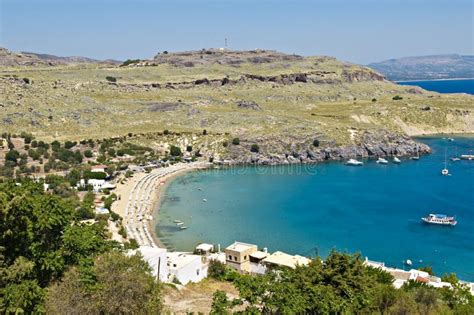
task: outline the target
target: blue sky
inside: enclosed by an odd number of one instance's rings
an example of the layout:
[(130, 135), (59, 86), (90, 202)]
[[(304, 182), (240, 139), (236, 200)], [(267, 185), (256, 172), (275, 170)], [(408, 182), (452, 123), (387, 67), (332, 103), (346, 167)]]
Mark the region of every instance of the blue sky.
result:
[(160, 50), (179, 51), (224, 46), (224, 38), (228, 38), (229, 48), (236, 49), (266, 48), (305, 55), (331, 55), (343, 60), (359, 63), (367, 63), (396, 57), (446, 53), (474, 54), (473, 23), (474, 9), (472, 0), (289, 0), (172, 0), (168, 1), (134, 0), (0, 0), (0, 46), (16, 51), (30, 51), (66, 55), (77, 55), (105, 59), (150, 58)]

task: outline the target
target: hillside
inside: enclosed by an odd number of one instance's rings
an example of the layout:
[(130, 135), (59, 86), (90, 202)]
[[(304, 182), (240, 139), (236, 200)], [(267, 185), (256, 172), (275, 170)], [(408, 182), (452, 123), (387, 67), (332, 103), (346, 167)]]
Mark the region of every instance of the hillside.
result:
[(368, 66), (386, 75), (388, 79), (393, 81), (412, 80), (448, 79), (453, 78), (474, 78), (474, 56), (465, 56), (453, 54), (447, 55), (438, 55), (411, 57), (392, 59), (376, 63), (371, 63)]
[[(46, 140), (100, 138), (124, 135), (128, 133), (157, 133), (166, 129), (183, 134), (175, 140), (182, 144), (198, 142), (204, 147), (211, 147), (215, 155), (236, 157), (250, 161), (250, 144), (260, 144), (260, 153), (267, 157), (280, 156), (276, 160), (309, 155), (308, 149), (316, 138), (321, 149), (332, 147), (331, 153), (315, 153), (318, 159), (344, 157), (355, 152), (362, 155), (377, 153), (389, 154), (403, 149), (401, 145), (409, 140), (403, 136), (429, 133), (474, 132), (473, 96), (442, 95), (417, 88), (397, 85), (388, 81), (380, 74), (366, 67), (341, 62), (331, 57), (303, 57), (262, 50), (240, 52), (215, 50), (203, 50), (193, 52), (160, 54), (149, 60), (133, 61), (127, 66), (97, 67), (93, 65), (16, 68), (8, 67), (0, 71), (0, 110), (1, 131), (13, 132), (26, 131)], [(224, 146), (236, 136), (242, 140), (241, 146)], [(333, 149), (341, 146), (351, 146), (349, 153)], [(211, 138), (200, 139), (204, 129)], [(411, 143), (408, 153), (416, 149)], [(369, 146), (375, 146), (380, 149), (372, 150)], [(146, 140), (156, 144), (156, 139)]]
[(64, 57), (48, 54), (44, 54), (28, 52), (12, 52), (5, 48), (0, 48), (0, 67), (13, 67), (24, 66), (28, 67), (51, 66), (61, 66), (79, 64), (106, 64), (114, 65), (122, 63), (115, 60), (98, 60), (90, 58), (77, 56)]

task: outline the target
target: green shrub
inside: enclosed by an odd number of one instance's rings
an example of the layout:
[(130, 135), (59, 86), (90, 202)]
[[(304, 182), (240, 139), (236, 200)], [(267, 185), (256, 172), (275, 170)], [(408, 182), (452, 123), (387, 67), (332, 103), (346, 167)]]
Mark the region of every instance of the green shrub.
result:
[(117, 82), (117, 78), (116, 78), (112, 76), (106, 76), (106, 80), (113, 83)]
[(88, 150), (84, 151), (84, 156), (88, 158), (92, 158), (93, 156), (93, 152), (91, 150)]
[(258, 145), (256, 144), (252, 144), (250, 151), (256, 153), (260, 152), (258, 151), (260, 150)]
[(319, 147), (320, 145), (320, 141), (318, 139), (314, 139), (316, 140), (313, 140), (313, 146), (315, 147)]
[(181, 149), (179, 147), (172, 145), (171, 144), (170, 150), (170, 154), (171, 156), (178, 157), (182, 155)]
[(401, 100), (404, 98), (398, 95), (395, 96), (391, 99), (394, 100)]
[(240, 139), (239, 138), (235, 138), (232, 140), (232, 144), (235, 145), (239, 145), (240, 143)]

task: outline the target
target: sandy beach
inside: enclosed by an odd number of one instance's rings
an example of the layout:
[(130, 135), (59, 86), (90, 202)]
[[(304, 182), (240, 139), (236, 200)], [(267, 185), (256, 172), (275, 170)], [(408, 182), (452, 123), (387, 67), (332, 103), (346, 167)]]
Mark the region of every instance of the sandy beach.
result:
[(192, 163), (180, 163), (164, 168), (158, 168), (149, 173), (142, 172), (136, 173), (122, 184), (118, 184), (115, 192), (119, 198), (112, 206), (112, 210), (122, 216), (124, 226), (127, 231), (128, 239), (133, 238), (137, 241), (139, 245), (146, 245), (156, 247), (164, 247), (153, 230), (156, 225), (160, 197), (168, 182), (175, 177), (189, 171), (210, 167), (208, 162), (196, 162)]

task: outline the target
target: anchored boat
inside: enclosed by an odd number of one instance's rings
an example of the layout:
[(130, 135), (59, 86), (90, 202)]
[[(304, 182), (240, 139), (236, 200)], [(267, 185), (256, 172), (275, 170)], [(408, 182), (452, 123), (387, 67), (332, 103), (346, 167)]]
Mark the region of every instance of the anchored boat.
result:
[(360, 166), (364, 164), (363, 162), (353, 159), (349, 159), (346, 163), (346, 165), (356, 166)]
[(428, 216), (424, 217), (421, 218), (422, 221), (429, 224), (444, 225), (450, 226), (454, 226), (458, 223), (457, 222), (454, 216), (448, 216), (444, 214), (429, 214)]
[(377, 161), (376, 162), (376, 163), (381, 164), (388, 164), (388, 161), (386, 159), (379, 157)]

